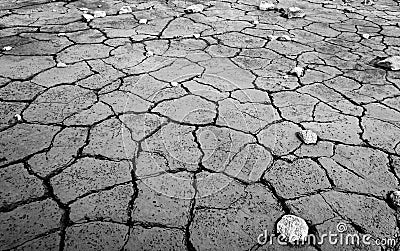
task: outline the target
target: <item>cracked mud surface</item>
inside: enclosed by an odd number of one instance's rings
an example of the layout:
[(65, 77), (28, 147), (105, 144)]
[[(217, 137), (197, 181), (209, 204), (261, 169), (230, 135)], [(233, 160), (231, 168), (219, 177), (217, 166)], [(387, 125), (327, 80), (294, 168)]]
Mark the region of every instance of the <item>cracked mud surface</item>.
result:
[[(329, 250), (396, 250), (400, 247), (349, 245), (338, 247), (325, 242), (297, 247), (257, 244), (257, 237), (266, 231), (274, 234), (277, 220), (285, 214), (293, 214), (305, 219), (314, 235), (337, 233), (337, 223), (346, 223), (348, 233), (371, 236), (373, 240), (397, 237), (399, 233), (398, 214), (387, 198), (389, 191), (400, 190), (400, 72), (375, 67), (372, 63), (376, 59), (400, 54), (400, 3), (390, 0), (379, 0), (370, 6), (354, 0), (350, 2), (314, 0), (303, 1), (279, 0), (277, 7), (301, 7), (307, 16), (299, 19), (287, 19), (277, 11), (260, 11), (256, 0), (228, 0), (203, 2), (207, 8), (201, 13), (185, 14), (183, 9), (194, 3), (187, 1), (81, 1), (17, 0), (0, 2), (0, 47), (12, 46), (11, 50), (2, 50), (0, 57), (0, 250)], [(312, 129), (320, 139), (316, 145), (304, 145), (296, 135), (302, 129)], [(81, 7), (106, 11), (108, 16), (87, 22), (82, 19)], [(296, 66), (305, 67), (304, 75), (299, 77), (288, 74)], [(136, 5), (132, 13), (118, 14), (119, 9), (127, 4)], [(291, 41), (272, 40), (271, 36), (291, 36)], [(138, 19), (149, 19), (148, 24), (139, 24)], [(65, 63), (67, 67), (57, 67), (57, 63)], [(14, 119), (15, 114), (21, 114), (21, 120)]]

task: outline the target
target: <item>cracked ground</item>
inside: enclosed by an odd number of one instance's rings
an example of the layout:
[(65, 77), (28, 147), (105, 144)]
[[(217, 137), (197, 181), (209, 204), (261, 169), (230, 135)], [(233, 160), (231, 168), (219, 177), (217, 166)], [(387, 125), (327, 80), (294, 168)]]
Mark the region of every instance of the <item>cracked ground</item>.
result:
[[(0, 48), (11, 46), (0, 53), (0, 250), (340, 250), (399, 250), (387, 245), (348, 245), (339, 247), (326, 242), (298, 247), (257, 244), (257, 237), (265, 231), (276, 235), (276, 223), (283, 215), (290, 214), (304, 218), (312, 234), (338, 233), (337, 223), (346, 223), (348, 233), (371, 236), (375, 240), (398, 237), (400, 223), (395, 208), (387, 197), (389, 193), (400, 189), (400, 72), (376, 67), (374, 63), (377, 59), (400, 54), (400, 3), (390, 0), (381, 0), (371, 3), (312, 0), (304, 1), (281, 0), (275, 3), (279, 8), (298, 7), (304, 10), (305, 17), (289, 19), (276, 10), (260, 11), (256, 0), (230, 0), (202, 2), (206, 7), (201, 13), (186, 14), (183, 10), (194, 2), (185, 1), (94, 1), (2, 0), (0, 4)], [(308, 128), (318, 134), (318, 144), (304, 145), (296, 133)], [(106, 11), (107, 17), (83, 20), (83, 8)], [(289, 73), (295, 66), (305, 68), (304, 75), (296, 76)], [(117, 13), (124, 5), (132, 5), (133, 13)], [(147, 23), (140, 24), (139, 19), (148, 19)], [(286, 41), (274, 37), (286, 36)]]

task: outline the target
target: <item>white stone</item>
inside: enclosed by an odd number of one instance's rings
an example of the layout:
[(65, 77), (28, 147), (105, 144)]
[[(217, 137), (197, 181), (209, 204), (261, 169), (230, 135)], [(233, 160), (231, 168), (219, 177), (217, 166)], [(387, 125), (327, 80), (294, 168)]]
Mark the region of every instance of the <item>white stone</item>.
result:
[(364, 0), (362, 3), (362, 4), (367, 5), (372, 5), (375, 3), (371, 0)]
[(298, 157), (292, 154), (287, 154), (289, 155), (282, 156), (282, 158), (291, 162), (295, 161)]
[(277, 232), (282, 236), (284, 240), (290, 243), (293, 243), (305, 241), (307, 239), (308, 231), (309, 229), (307, 224), (304, 219), (301, 218), (294, 215), (284, 215), (279, 221), (277, 224)]
[(89, 10), (88, 8), (79, 8), (79, 10), (86, 14), (90, 11)]
[[(142, 1), (142, 3), (137, 3), (139, 4), (134, 7), (138, 9), (140, 10), (151, 9), (153, 9), (151, 8), (155, 5), (154, 1)], [(138, 2), (137, 0), (136, 2)]]
[(132, 8), (129, 6), (124, 6), (120, 8), (119, 13), (120, 14), (125, 14), (132, 13)]
[(65, 36), (67, 34), (65, 33), (58, 33), (57, 36)]
[(201, 35), (199, 34), (194, 34), (193, 37), (197, 39), (200, 38)]
[(146, 19), (140, 19), (139, 22), (139, 24), (147, 24), (148, 20)]
[(21, 115), (19, 114), (15, 114), (15, 116), (14, 116), (17, 121), (21, 121), (22, 119)]
[(288, 11), (293, 12), (297, 12), (302, 11), (301, 8), (297, 7), (290, 7), (289, 6)]
[(270, 10), (275, 9), (275, 5), (271, 3), (269, 3), (265, 1), (260, 1), (259, 8), (259, 9), (264, 11), (265, 10)]
[(270, 35), (268, 35), (268, 38), (270, 41), (277, 40), (278, 36)]
[(362, 34), (362, 37), (365, 39), (369, 39), (370, 37), (370, 35), (368, 34)]
[(285, 14), (289, 19), (292, 18), (301, 18), (305, 16), (305, 14), (302, 9), (301, 9), (297, 7), (290, 7), (286, 9)]
[(68, 66), (64, 63), (60, 62), (58, 62), (56, 66), (59, 68), (64, 68)]
[(94, 18), (95, 17), (90, 14), (86, 14), (86, 13), (82, 15), (84, 19), (88, 22), (94, 19)]
[(194, 4), (196, 5), (192, 5), (188, 7), (184, 10), (186, 14), (187, 13), (189, 14), (192, 13), (198, 13), (203, 11), (205, 7), (204, 5), (200, 4)]
[(355, 13), (355, 9), (351, 7), (347, 7), (342, 10), (346, 13)]
[(288, 35), (283, 35), (281, 36), (280, 36), (276, 39), (279, 41), (290, 41), (293, 39)]
[(253, 20), (253, 24), (257, 24), (255, 25), (259, 24), (259, 21), (258, 20)]
[(170, 82), (171, 86), (175, 87), (179, 85), (179, 83), (177, 82), (171, 82), (171, 84)]
[(150, 51), (147, 51), (146, 54), (147, 58), (148, 57), (154, 56), (154, 52)]
[(400, 56), (392, 56), (378, 62), (377, 61), (377, 65), (387, 69), (396, 71), (400, 70)]
[(316, 144), (318, 139), (318, 138), (317, 134), (310, 130), (304, 130), (298, 133), (299, 137), (303, 142), (303, 143), (308, 144)]
[(4, 51), (8, 51), (12, 50), (13, 47), (9, 46), (6, 46), (1, 49)]
[(101, 18), (106, 17), (106, 12), (104, 11), (94, 11), (93, 14), (95, 18)]
[(298, 77), (302, 77), (304, 74), (304, 68), (297, 66), (293, 68), (290, 73)]
[(400, 208), (400, 191), (394, 191), (390, 193), (390, 199), (393, 204), (394, 206), (395, 204), (395, 206)]

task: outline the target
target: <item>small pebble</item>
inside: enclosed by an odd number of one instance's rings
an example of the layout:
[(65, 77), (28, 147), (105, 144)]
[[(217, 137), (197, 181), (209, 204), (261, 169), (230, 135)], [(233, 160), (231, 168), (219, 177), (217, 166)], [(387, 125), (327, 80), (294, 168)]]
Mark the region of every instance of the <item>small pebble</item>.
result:
[(317, 134), (310, 130), (304, 130), (298, 133), (299, 138), (304, 142), (302, 143), (309, 144), (316, 144), (318, 139), (318, 138)]
[(15, 116), (14, 116), (17, 121), (21, 121), (22, 119), (21, 115), (19, 114), (15, 114)]
[(270, 41), (277, 40), (278, 36), (270, 35), (268, 35), (268, 38)]
[(291, 162), (295, 161), (298, 157), (292, 154), (287, 154), (289, 155), (282, 156), (282, 158), (290, 162)]
[(394, 191), (390, 193), (390, 197), (389, 195), (391, 201), (395, 206), (400, 208), (400, 191)]
[(13, 47), (9, 46), (6, 46), (1, 49), (4, 51), (8, 51), (12, 50)]
[(57, 36), (65, 36), (67, 34), (65, 33), (58, 33)]
[(348, 8), (343, 9), (343, 12), (348, 13), (353, 13), (356, 11), (352, 8), (348, 7)]
[(64, 63), (60, 62), (58, 62), (56, 66), (59, 68), (64, 68), (68, 66)]
[(87, 8), (81, 7), (83, 8), (77, 8), (81, 11), (85, 11), (83, 12), (88, 11), (90, 10)]
[(88, 22), (94, 19), (94, 16), (93, 16), (89, 14), (84, 14), (82, 15), (84, 19)]
[(370, 37), (370, 35), (368, 34), (362, 34), (362, 37), (365, 39), (369, 39)]
[(174, 87), (178, 86), (180, 84), (177, 82), (171, 82), (170, 84)]
[(362, 3), (362, 4), (367, 5), (372, 5), (375, 3), (371, 0), (364, 0)]
[(294, 13), (297, 12), (303, 11), (298, 7), (289, 7), (287, 10)]
[(194, 4), (196, 5), (192, 5), (188, 7), (183, 11), (188, 14), (194, 13), (198, 13), (203, 11), (205, 7), (204, 5), (200, 4)]
[(119, 10), (119, 14), (125, 14), (132, 13), (132, 8), (129, 6), (124, 6)]
[(276, 39), (279, 41), (292, 41), (292, 38), (288, 35), (284, 35), (279, 37)]
[(80, 8), (78, 9), (84, 13), (84, 14), (88, 14), (89, 13), (89, 9), (87, 8)]
[(139, 22), (139, 24), (147, 24), (148, 20), (146, 19), (140, 19)]
[(199, 34), (194, 34), (193, 37), (197, 39), (200, 38), (201, 35)]
[(93, 14), (95, 18), (101, 18), (106, 17), (106, 12), (104, 11), (94, 11)]
[(294, 67), (290, 72), (290, 74), (294, 75), (298, 77), (302, 77), (304, 74), (304, 68), (300, 67), (296, 66), (298, 67)]
[(286, 242), (291, 243), (295, 243), (300, 241), (304, 241), (307, 239), (309, 227), (308, 226), (304, 219), (301, 218), (294, 215), (284, 215), (279, 221), (277, 224), (277, 231), (283, 238)]
[(257, 25), (258, 23), (259, 25), (259, 21), (257, 20), (253, 20), (253, 24)]
[(387, 58), (386, 58), (377, 62), (376, 65), (380, 67), (384, 68), (387, 70), (400, 71), (400, 56), (392, 56)]
[(259, 7), (259, 9), (264, 11), (267, 10), (271, 10), (275, 8), (275, 5), (271, 3), (269, 3), (265, 1), (261, 1)]
[(150, 51), (147, 51), (146, 54), (147, 58), (148, 57), (154, 56), (154, 52)]
[(302, 18), (306, 15), (305, 14), (302, 9), (301, 9), (297, 7), (290, 7), (285, 10), (284, 11), (284, 16), (285, 16), (290, 19), (293, 18)]

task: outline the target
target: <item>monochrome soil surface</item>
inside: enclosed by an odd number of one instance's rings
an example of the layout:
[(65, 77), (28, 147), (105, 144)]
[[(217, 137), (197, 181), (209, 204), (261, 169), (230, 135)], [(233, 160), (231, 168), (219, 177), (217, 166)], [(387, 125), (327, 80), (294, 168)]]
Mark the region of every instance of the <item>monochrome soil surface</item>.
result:
[[(0, 250), (294, 250), (309, 251), (352, 250), (398, 250), (400, 196), (392, 193), (400, 189), (400, 6), (397, 1), (280, 0), (261, 10), (259, 0), (188, 1), (182, 0), (151, 1), (115, 0), (94, 1), (2, 0), (0, 6), (0, 123)], [(294, 223), (288, 226), (297, 237), (301, 231), (318, 237), (319, 242), (298, 244), (277, 242), (279, 233), (277, 224), (284, 215), (294, 215), (307, 222), (303, 229)], [(325, 234), (360, 236), (361, 243), (335, 244), (321, 238)], [(306, 131), (316, 137), (317, 142), (309, 142), (301, 135)], [(367, 236), (371, 244), (361, 242), (362, 236)], [(200, 3), (200, 10), (186, 8)]]

